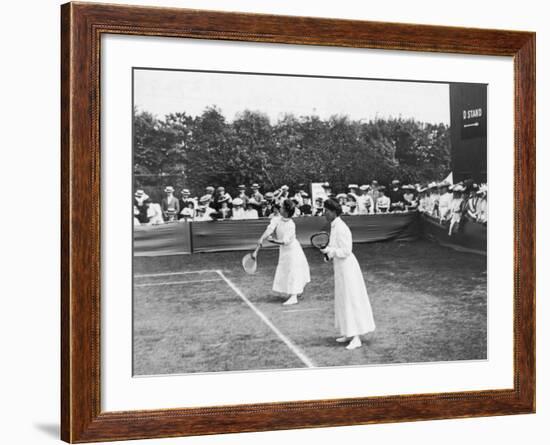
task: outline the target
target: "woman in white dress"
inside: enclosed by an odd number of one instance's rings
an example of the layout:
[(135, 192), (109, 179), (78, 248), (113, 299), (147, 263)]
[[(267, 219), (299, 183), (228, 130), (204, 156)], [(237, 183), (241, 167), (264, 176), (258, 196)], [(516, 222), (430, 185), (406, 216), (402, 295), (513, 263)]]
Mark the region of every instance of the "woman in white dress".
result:
[(259, 246), (266, 240), (279, 245), (279, 258), (273, 284), (273, 291), (286, 294), (290, 297), (282, 304), (287, 305), (298, 304), (298, 295), (302, 294), (306, 284), (310, 282), (310, 271), (307, 259), (299, 242), (296, 238), (296, 229), (294, 221), (292, 219), (295, 209), (294, 203), (290, 199), (286, 199), (281, 203), (280, 216), (273, 217), (267, 228), (258, 241)]
[(340, 217), (342, 211), (341, 207), (336, 201), (328, 199), (324, 204), (326, 220), (331, 224), (329, 245), (321, 251), (333, 260), (334, 268), (335, 292), (335, 326), (339, 331), (341, 336), (335, 340), (340, 343), (346, 342), (351, 338), (346, 348), (350, 350), (362, 346), (360, 336), (375, 330), (375, 323), (363, 275), (359, 264), (355, 256), (352, 252), (353, 245), (351, 231), (344, 221)]

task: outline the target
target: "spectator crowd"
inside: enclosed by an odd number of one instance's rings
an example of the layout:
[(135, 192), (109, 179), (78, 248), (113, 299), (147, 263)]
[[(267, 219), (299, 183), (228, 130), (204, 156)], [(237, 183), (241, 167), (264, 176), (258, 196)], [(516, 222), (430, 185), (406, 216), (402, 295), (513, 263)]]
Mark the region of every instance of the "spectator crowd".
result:
[(424, 185), (401, 184), (399, 180), (393, 180), (387, 188), (374, 180), (368, 185), (349, 184), (346, 192), (334, 193), (329, 183), (322, 183), (322, 192), (317, 194), (313, 203), (303, 184), (292, 192), (287, 185), (282, 185), (278, 190), (262, 193), (260, 185), (256, 183), (252, 184), (249, 189), (244, 185), (238, 186), (238, 193), (233, 198), (222, 185), (216, 188), (210, 186), (206, 187), (203, 195), (192, 197), (189, 189), (184, 188), (177, 197), (175, 189), (171, 186), (164, 187), (164, 197), (160, 203), (153, 203), (143, 189), (136, 190), (133, 203), (135, 225), (153, 225), (179, 221), (241, 220), (272, 216), (278, 214), (281, 203), (288, 198), (294, 202), (296, 210), (294, 217), (307, 216), (320, 216), (324, 214), (323, 202), (327, 199), (333, 199), (339, 202), (345, 215), (359, 215), (415, 211), (419, 211), (437, 218), (442, 223), (449, 223), (449, 234), (458, 227), (464, 217), (482, 223), (487, 222), (487, 188), (485, 184), (479, 186), (470, 180), (454, 184), (443, 182)]

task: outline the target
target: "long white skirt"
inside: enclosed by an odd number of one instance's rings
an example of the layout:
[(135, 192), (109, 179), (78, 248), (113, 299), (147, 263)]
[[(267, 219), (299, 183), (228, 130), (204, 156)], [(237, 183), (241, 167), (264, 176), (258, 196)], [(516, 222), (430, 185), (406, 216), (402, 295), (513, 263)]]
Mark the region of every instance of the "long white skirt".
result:
[(306, 284), (310, 282), (310, 271), (307, 259), (299, 242), (295, 239), (288, 245), (281, 245), (279, 248), (279, 257), (274, 279), (273, 286), (274, 291), (291, 295), (302, 293)]
[(334, 258), (335, 298), (335, 326), (339, 331), (341, 335), (349, 337), (368, 333), (375, 330), (375, 324), (371, 307), (363, 275), (359, 263), (353, 253), (345, 258)]

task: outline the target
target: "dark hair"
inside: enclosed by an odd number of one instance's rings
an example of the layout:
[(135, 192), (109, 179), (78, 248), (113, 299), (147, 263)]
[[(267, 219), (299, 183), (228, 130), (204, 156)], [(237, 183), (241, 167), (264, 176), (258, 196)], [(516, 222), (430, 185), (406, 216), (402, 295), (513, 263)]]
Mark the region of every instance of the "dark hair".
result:
[(340, 204), (335, 200), (331, 198), (330, 198), (326, 200), (325, 200), (323, 205), (325, 209), (329, 210), (336, 213), (337, 216), (340, 216), (342, 213), (342, 208)]
[(295, 211), (295, 206), (294, 202), (290, 199), (285, 199), (282, 203), (282, 207), (285, 211), (286, 214), (287, 212), (288, 217), (292, 217), (294, 215)]

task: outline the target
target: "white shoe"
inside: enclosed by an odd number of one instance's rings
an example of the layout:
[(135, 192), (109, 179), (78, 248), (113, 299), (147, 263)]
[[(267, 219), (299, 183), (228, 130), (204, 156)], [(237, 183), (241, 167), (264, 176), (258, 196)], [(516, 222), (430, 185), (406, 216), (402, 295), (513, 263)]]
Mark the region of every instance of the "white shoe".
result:
[(348, 337), (344, 336), (341, 337), (337, 338), (336, 337), (336, 342), (341, 343), (346, 343), (344, 342), (348, 341)]
[(361, 341), (359, 337), (354, 337), (346, 347), (347, 350), (352, 350), (361, 347), (362, 345)]
[(282, 304), (285, 305), (294, 305), (298, 303), (297, 296), (294, 295), (290, 297)]

